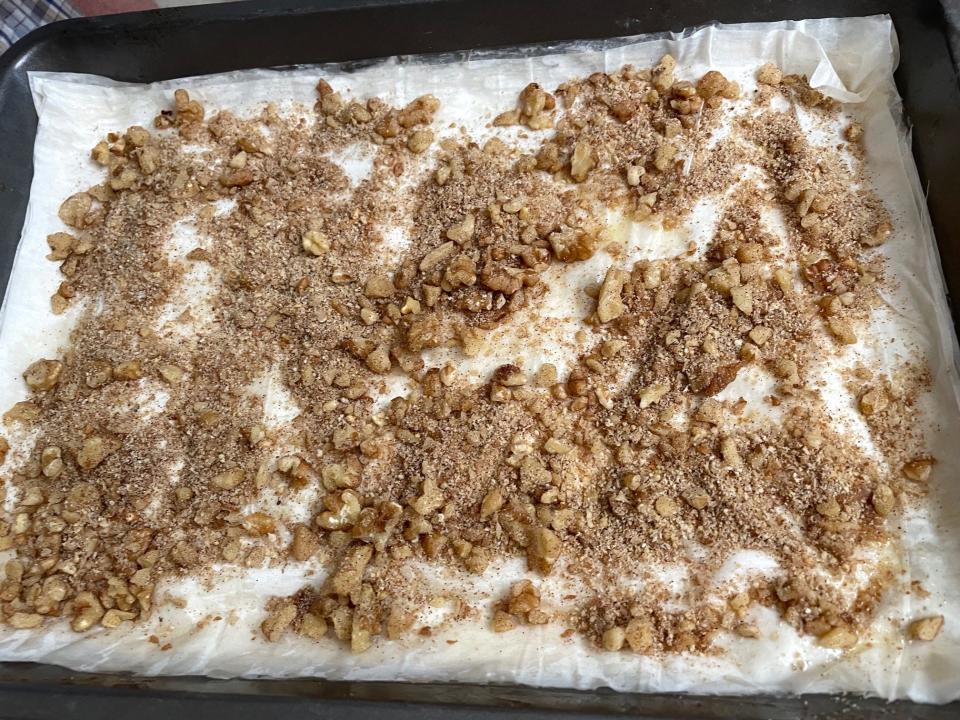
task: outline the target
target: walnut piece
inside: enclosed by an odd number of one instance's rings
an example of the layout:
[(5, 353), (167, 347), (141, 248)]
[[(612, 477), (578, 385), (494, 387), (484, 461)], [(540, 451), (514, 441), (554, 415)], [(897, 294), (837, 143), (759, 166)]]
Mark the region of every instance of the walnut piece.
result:
[(626, 271), (611, 267), (606, 274), (598, 296), (596, 314), (601, 323), (606, 323), (621, 316), (625, 310), (621, 295), (623, 288), (630, 276)]
[(23, 374), (24, 379), (31, 390), (42, 392), (47, 391), (56, 386), (60, 379), (63, 368), (63, 362), (56, 360), (51, 360), (41, 359), (31, 364)]
[(271, 642), (275, 642), (279, 640), (287, 629), (290, 627), (297, 615), (297, 609), (295, 605), (291, 603), (285, 603), (269, 614), (267, 618), (262, 622), (261, 627), (264, 636)]
[(502, 493), (499, 488), (494, 488), (485, 495), (481, 504), (480, 519), (485, 520), (501, 509), (504, 503), (504, 498)]
[(496, 610), (491, 623), (491, 628), (493, 632), (500, 633), (507, 632), (513, 629), (517, 626), (517, 620), (513, 615), (501, 610)]
[(844, 626), (836, 626), (819, 637), (818, 642), (820, 646), (832, 649), (837, 649), (846, 650), (855, 646), (858, 641), (857, 635), (850, 629)]
[(425, 152), (433, 142), (434, 136), (432, 131), (428, 129), (420, 129), (413, 132), (408, 139), (407, 146), (410, 151), (416, 154), (421, 154)]
[(88, 192), (79, 192), (67, 198), (61, 205), (58, 212), (59, 217), (66, 225), (79, 229), (85, 227), (88, 223), (88, 216), (92, 208), (93, 198)]
[(902, 473), (906, 478), (915, 482), (928, 482), (932, 470), (933, 460), (928, 458), (919, 458), (906, 463), (902, 468)]
[(844, 319), (836, 317), (831, 317), (828, 321), (828, 327), (833, 336), (842, 344), (855, 344), (857, 341), (857, 336), (850, 322)]
[(447, 238), (461, 245), (463, 245), (472, 239), (475, 231), (476, 217), (471, 213), (465, 215), (461, 221), (448, 229), (446, 233)]
[(896, 503), (896, 497), (892, 489), (887, 485), (883, 484), (879, 484), (874, 490), (871, 497), (871, 501), (874, 508), (878, 515), (885, 516), (891, 513), (895, 507)]
[(361, 584), (363, 575), (373, 553), (373, 547), (365, 544), (355, 544), (350, 547), (334, 573), (328, 581), (329, 591), (341, 596), (347, 596), (359, 589)]
[(615, 626), (604, 631), (602, 635), (601, 642), (604, 649), (608, 651), (620, 651), (624, 645), (626, 638), (626, 634), (624, 628)]
[(887, 394), (883, 388), (871, 388), (864, 392), (859, 398), (858, 403), (860, 410), (864, 416), (869, 417), (882, 412), (888, 407), (889, 403)]
[(331, 245), (326, 235), (321, 232), (314, 230), (309, 230), (302, 235), (301, 240), (301, 245), (304, 251), (308, 254), (317, 257), (321, 256), (330, 250)]
[(582, 141), (578, 141), (575, 145), (570, 164), (570, 173), (572, 178), (577, 182), (583, 182), (587, 177), (590, 171), (595, 167), (597, 163), (593, 148), (589, 143)]
[(632, 618), (625, 628), (625, 639), (633, 652), (643, 652), (649, 649), (654, 643), (653, 627), (649, 621), (641, 618)]
[(101, 436), (97, 435), (93, 435), (86, 438), (76, 456), (76, 462), (83, 470), (91, 470), (101, 463), (114, 449), (112, 442)]
[(68, 233), (64, 232), (58, 232), (47, 236), (47, 243), (51, 251), (47, 256), (48, 260), (59, 261), (68, 258), (72, 253), (78, 242), (76, 238)]
[(562, 544), (561, 540), (552, 530), (542, 527), (534, 527), (529, 531), (527, 551), (528, 565), (533, 569), (548, 575), (560, 555)]
[(783, 78), (783, 74), (780, 68), (772, 63), (762, 65), (757, 72), (756, 77), (759, 84), (775, 86), (780, 84)]
[(422, 272), (428, 272), (444, 260), (453, 255), (456, 251), (456, 244), (452, 241), (448, 241), (434, 248), (427, 253), (421, 261), (419, 267)]
[(431, 478), (427, 478), (422, 482), (421, 489), (422, 494), (411, 503), (411, 507), (420, 515), (426, 517), (430, 515), (441, 507), (445, 501), (444, 496), (437, 486), (436, 481)]
[(217, 474), (212, 477), (210, 483), (216, 488), (223, 490), (230, 490), (239, 486), (245, 480), (245, 473), (240, 467), (234, 467)]
[(293, 558), (298, 561), (305, 561), (312, 557), (320, 549), (320, 544), (319, 539), (316, 534), (305, 525), (299, 525), (294, 529), (293, 536), (290, 548), (290, 553)]
[(908, 628), (908, 633), (911, 638), (915, 640), (927, 642), (934, 640), (941, 630), (944, 623), (944, 615), (936, 615), (915, 620), (911, 622)]

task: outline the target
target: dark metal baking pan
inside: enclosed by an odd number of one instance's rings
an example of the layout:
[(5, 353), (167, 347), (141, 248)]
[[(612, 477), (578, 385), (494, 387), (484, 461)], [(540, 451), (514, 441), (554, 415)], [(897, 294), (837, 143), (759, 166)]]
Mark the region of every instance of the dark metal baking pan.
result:
[[(144, 82), (244, 68), (327, 62), (671, 31), (707, 24), (890, 13), (900, 39), (901, 63), (895, 77), (913, 130), (913, 148), (924, 184), (950, 294), (960, 294), (960, 211), (954, 174), (960, 167), (960, 89), (949, 49), (943, 9), (935, 0), (809, 0), (800, 3), (787, 0), (611, 0), (589, 3), (578, 0), (330, 0), (318, 2), (268, 0), (64, 21), (33, 32), (0, 57), (0, 296), (4, 292), (24, 218), (32, 173), (32, 152), (37, 120), (29, 93), (27, 71), (39, 70), (93, 73), (125, 81)], [(960, 703), (938, 707), (844, 696), (736, 697), (572, 691), (511, 686), (251, 680), (218, 681), (201, 678), (140, 678), (115, 674), (83, 674), (43, 665), (0, 663), (0, 718), (73, 718), (136, 717), (142, 720), (183, 716), (241, 719), (266, 717), (367, 718), (607, 717), (628, 715), (647, 718), (834, 718), (943, 719), (960, 717)]]

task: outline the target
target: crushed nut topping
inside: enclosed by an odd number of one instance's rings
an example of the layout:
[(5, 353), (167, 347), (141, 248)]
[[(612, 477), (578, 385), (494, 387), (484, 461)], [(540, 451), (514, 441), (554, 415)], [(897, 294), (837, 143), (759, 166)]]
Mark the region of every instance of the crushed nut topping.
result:
[[(266, 607), (260, 633), (274, 643), (287, 633), (364, 652), (376, 643), (432, 631), (415, 625), (435, 595), (406, 575), (415, 560), (482, 575), (509, 557), (525, 557), (528, 575), (483, 615), (496, 633), (560, 620), (609, 652), (711, 652), (718, 632), (758, 638), (746, 610), (760, 602), (829, 649), (850, 650), (874, 615), (885, 577), (853, 603), (818, 578), (841, 571), (863, 544), (895, 538), (896, 512), (924, 493), (935, 472), (913, 406), (930, 379), (918, 364), (894, 379), (861, 374), (850, 380), (851, 397), (884, 461), (879, 462), (834, 428), (812, 370), (858, 340), (886, 285), (885, 269), (871, 249), (893, 238), (894, 228), (855, 156), (852, 168), (837, 147), (810, 144), (796, 113), (836, 123), (840, 108), (801, 77), (764, 65), (751, 113), (734, 116), (729, 140), (708, 142), (742, 89), (717, 71), (690, 80), (669, 54), (652, 69), (625, 68), (569, 81), (552, 92), (533, 82), (518, 92), (517, 105), (493, 117), (492, 128), (523, 124), (534, 148), (528, 152), (498, 136), (482, 144), (433, 126), (441, 102), (429, 94), (396, 108), (377, 98), (361, 101), (319, 80), (314, 124), (268, 112), (248, 119), (206, 107), (179, 89), (153, 126), (111, 133), (90, 152), (105, 182), (65, 199), (57, 214), (66, 228), (46, 240), (66, 279), (50, 300), (53, 312), (98, 297), (104, 311), (80, 315), (64, 356), (34, 361), (23, 373), (31, 397), (3, 414), (12, 431), (29, 425), (34, 444), (10, 462), (7, 441), (0, 437), (0, 461), (12, 465), (13, 510), (0, 523), (0, 549), (16, 552), (1, 587), (0, 621), (28, 630), (62, 616), (76, 632), (123, 628), (150, 616), (157, 584), (166, 577), (209, 574), (219, 562), (248, 567), (294, 562), (330, 571)], [(531, 344), (551, 320), (536, 315), (558, 272), (609, 255), (603, 281), (583, 288), (595, 301), (576, 340), (581, 346), (573, 365), (507, 363), (485, 378), (469, 378), (432, 352), (477, 358), (510, 320), (522, 317)], [(665, 561), (716, 569), (743, 547), (769, 553), (780, 562), (784, 576), (735, 596), (721, 612), (705, 602), (670, 611), (665, 587), (626, 593), (618, 579)], [(704, 247), (677, 257), (628, 263), (606, 227), (611, 210), (631, 221), (677, 226), (705, 196), (722, 202), (718, 225)], [(183, 340), (195, 319), (190, 309), (169, 322), (162, 311), (197, 262), (214, 273), (210, 332)], [(783, 420), (741, 423), (748, 401), (720, 399), (748, 367), (776, 379), (768, 399)], [(247, 391), (268, 376), (300, 409), (284, 429), (269, 424), (262, 398)], [(359, 143), (373, 154), (371, 176), (355, 186), (330, 156)], [(176, 222), (193, 221), (205, 243), (174, 264), (163, 253)], [(588, 595), (557, 607), (537, 585), (556, 577), (579, 579)], [(393, 256), (384, 251), (384, 231), (407, 223), (409, 242)], [(317, 495), (309, 515), (292, 522), (283, 511), (309, 489)], [(909, 625), (909, 637), (931, 641), (943, 622), (935, 616)], [(782, 242), (761, 219), (767, 206), (781, 209), (788, 230)], [(162, 396), (156, 421), (126, 411)], [(860, 143), (863, 126), (847, 123), (842, 138)], [(406, 388), (373, 410), (395, 379)], [(741, 180), (743, 165), (753, 165), (764, 181)], [(268, 493), (277, 508), (250, 511)], [(773, 109), (774, 94), (789, 104), (789, 111)]]

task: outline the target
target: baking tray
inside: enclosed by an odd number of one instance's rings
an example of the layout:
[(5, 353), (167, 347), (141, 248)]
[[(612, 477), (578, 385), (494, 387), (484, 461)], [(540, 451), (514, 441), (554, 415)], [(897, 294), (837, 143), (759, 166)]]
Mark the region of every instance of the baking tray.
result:
[[(32, 174), (32, 153), (37, 121), (29, 91), (27, 71), (37, 70), (91, 73), (131, 82), (145, 82), (238, 69), (339, 61), (672, 31), (716, 22), (729, 23), (890, 13), (902, 47), (896, 79), (913, 132), (913, 149), (925, 188), (951, 299), (960, 293), (960, 208), (954, 174), (960, 167), (960, 88), (949, 50), (944, 10), (935, 0), (808, 0), (800, 3), (787, 0), (610, 0), (588, 3), (578, 0), (339, 0), (318, 1), (264, 0), (63, 21), (34, 31), (0, 57), (0, 296), (4, 294), (25, 214)], [(134, 717), (143, 720), (174, 717), (247, 718), (502, 718), (607, 717), (623, 715), (646, 718), (832, 718), (943, 719), (960, 717), (960, 703), (936, 706), (844, 696), (738, 697), (574, 691), (493, 685), (334, 682), (318, 680), (213, 680), (202, 678), (140, 678), (127, 675), (76, 673), (50, 666), (0, 662), (0, 718), (75, 718)]]

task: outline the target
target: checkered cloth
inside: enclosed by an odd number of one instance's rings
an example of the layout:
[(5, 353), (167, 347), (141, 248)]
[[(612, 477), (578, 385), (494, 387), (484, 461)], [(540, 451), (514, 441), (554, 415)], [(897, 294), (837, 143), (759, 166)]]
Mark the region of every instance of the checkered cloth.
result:
[(0, 54), (4, 51), (18, 39), (37, 27), (55, 21), (80, 15), (70, 4), (67, 0), (0, 0)]

